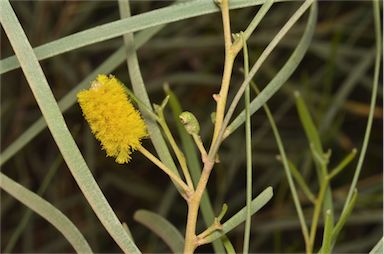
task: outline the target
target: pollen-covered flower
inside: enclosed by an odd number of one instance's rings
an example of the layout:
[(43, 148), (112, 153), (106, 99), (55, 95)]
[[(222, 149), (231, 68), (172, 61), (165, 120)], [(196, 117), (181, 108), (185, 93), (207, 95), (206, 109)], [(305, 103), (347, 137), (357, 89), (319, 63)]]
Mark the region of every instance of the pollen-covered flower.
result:
[(147, 132), (145, 124), (140, 114), (131, 103), (125, 91), (121, 82), (113, 76), (99, 75), (96, 80), (92, 82), (90, 89), (81, 91), (77, 94), (78, 101), (83, 112), (85, 118), (89, 124), (93, 133), (101, 143), (108, 156), (116, 157), (116, 162), (121, 163), (127, 163), (131, 158), (131, 152), (141, 146), (141, 139), (147, 136)]

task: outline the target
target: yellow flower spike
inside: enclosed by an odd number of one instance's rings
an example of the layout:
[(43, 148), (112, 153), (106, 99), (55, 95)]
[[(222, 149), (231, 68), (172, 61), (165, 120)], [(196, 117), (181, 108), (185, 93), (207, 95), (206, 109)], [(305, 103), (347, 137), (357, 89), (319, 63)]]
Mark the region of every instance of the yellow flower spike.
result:
[(101, 142), (103, 148), (106, 152), (108, 156), (116, 157), (116, 162), (121, 164), (129, 162), (131, 153), (136, 150), (141, 146), (141, 140), (148, 135), (145, 124), (140, 114), (131, 103), (125, 91), (121, 82), (113, 76), (99, 75), (96, 80), (92, 82), (90, 89), (81, 91), (77, 94), (78, 101), (83, 112), (83, 114), (96, 138)]

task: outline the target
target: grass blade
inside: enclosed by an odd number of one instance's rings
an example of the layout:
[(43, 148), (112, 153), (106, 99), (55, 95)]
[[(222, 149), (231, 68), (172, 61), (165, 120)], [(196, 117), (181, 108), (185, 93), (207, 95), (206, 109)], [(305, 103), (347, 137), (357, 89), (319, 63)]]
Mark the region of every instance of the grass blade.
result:
[[(246, 217), (246, 207), (244, 207), (237, 213), (229, 219), (224, 223), (222, 225), (223, 227), (222, 232), (215, 232), (205, 238), (207, 242), (211, 242), (219, 238), (224, 234), (228, 233), (229, 232), (240, 224), (245, 221)], [(273, 191), (272, 187), (268, 187), (252, 201), (251, 206), (251, 210), (252, 214), (256, 213), (259, 210), (271, 199), (273, 195)]]
[(9, 2), (10, 1), (0, 1), (0, 21), (19, 60), (24, 73), (39, 106), (56, 143), (77, 183), (94, 211), (107, 230), (124, 252), (140, 253), (136, 246), (130, 239), (101, 191), (85, 162), (76, 144), (69, 131), (48, 83), (24, 32)]
[[(152, 27), (206, 14), (218, 12), (219, 10), (213, 1), (201, 0), (195, 0), (177, 4), (167, 7), (137, 15), (120, 20), (112, 22), (76, 33), (54, 41), (45, 44), (34, 49), (38, 59), (39, 60), (45, 59), (54, 56), (82, 47), (124, 35), (128, 33), (132, 33)], [(15, 56), (12, 56), (0, 61), (0, 74), (14, 69), (20, 66)], [(263, 4), (266, 0), (239, 0), (235, 1), (231, 1), (230, 8), (234, 9)]]
[(22, 203), (40, 215), (58, 229), (71, 244), (78, 253), (92, 253), (92, 251), (84, 237), (70, 220), (59, 210), (53, 206), (48, 202), (19, 184), (0, 172), (0, 187)]
[(153, 232), (161, 238), (170, 248), (174, 253), (180, 253), (183, 251), (184, 243), (184, 239), (180, 233), (168, 220), (161, 216), (155, 213), (145, 210), (137, 210), (134, 215), (134, 219), (149, 228)]

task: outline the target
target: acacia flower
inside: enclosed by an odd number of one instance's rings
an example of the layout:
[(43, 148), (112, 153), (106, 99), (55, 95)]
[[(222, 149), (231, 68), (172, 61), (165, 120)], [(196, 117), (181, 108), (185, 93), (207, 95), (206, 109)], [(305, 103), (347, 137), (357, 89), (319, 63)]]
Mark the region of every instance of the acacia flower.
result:
[(131, 153), (141, 147), (141, 140), (148, 135), (145, 124), (140, 114), (131, 103), (125, 91), (122, 83), (112, 75), (99, 75), (92, 83), (90, 89), (81, 91), (77, 95), (78, 101), (83, 112), (85, 118), (89, 124), (93, 134), (101, 143), (102, 147), (106, 152), (108, 156), (116, 157), (116, 162), (121, 164), (126, 163), (131, 159)]

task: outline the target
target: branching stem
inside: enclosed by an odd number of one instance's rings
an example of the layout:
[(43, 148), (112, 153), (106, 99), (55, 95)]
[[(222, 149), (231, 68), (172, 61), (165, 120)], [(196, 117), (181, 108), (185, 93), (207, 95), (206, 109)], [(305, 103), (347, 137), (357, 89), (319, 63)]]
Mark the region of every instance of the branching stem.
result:
[(196, 134), (193, 134), (192, 136), (195, 142), (195, 143), (199, 150), (200, 151), (203, 163), (206, 161), (207, 157), (207, 152), (204, 146), (200, 136)]
[(187, 164), (184, 154), (180, 149), (177, 144), (165, 120), (162, 110), (158, 111), (159, 118), (158, 116), (158, 121), (164, 132), (172, 148), (173, 149), (178, 160), (184, 176), (186, 180), (188, 187), (193, 190), (194, 186), (191, 178)]
[(204, 191), (206, 187), (210, 174), (213, 168), (214, 163), (214, 159), (208, 156), (206, 161), (204, 163), (204, 167), (199, 181), (195, 191), (190, 197), (187, 201), (188, 201), (188, 213), (186, 230), (185, 239), (184, 254), (192, 254), (198, 245), (198, 239), (196, 235), (196, 225), (199, 207), (201, 198)]
[(171, 170), (157, 158), (150, 152), (143, 147), (144, 146), (139, 146), (138, 151), (140, 152), (147, 158), (152, 162), (166, 173), (175, 183), (179, 185), (180, 188), (184, 191), (186, 198), (188, 197), (193, 190), (190, 189), (182, 179)]
[(312, 219), (312, 223), (310, 231), (309, 240), (307, 244), (306, 245), (306, 250), (307, 254), (309, 254), (313, 253), (313, 249), (316, 236), (316, 232), (320, 215), (322, 209), (323, 202), (327, 188), (328, 188), (329, 181), (329, 177), (325, 176), (321, 184), (319, 194), (316, 200), (313, 217)]

